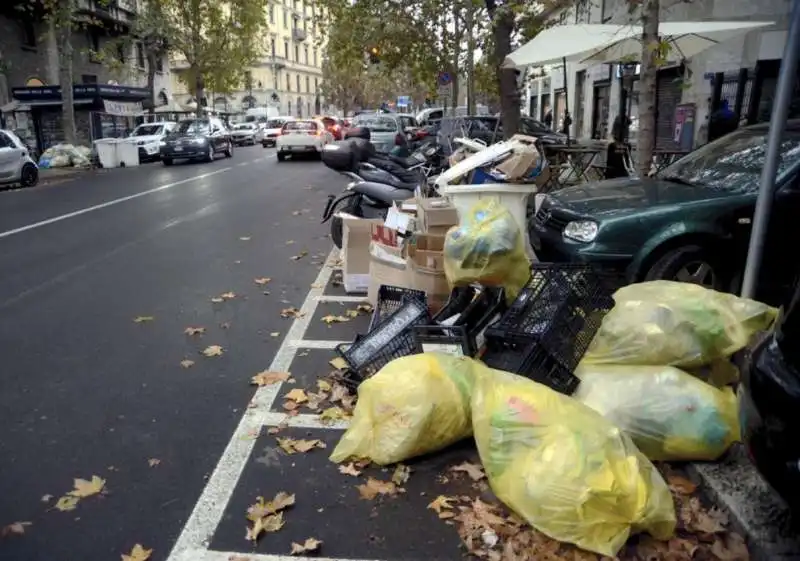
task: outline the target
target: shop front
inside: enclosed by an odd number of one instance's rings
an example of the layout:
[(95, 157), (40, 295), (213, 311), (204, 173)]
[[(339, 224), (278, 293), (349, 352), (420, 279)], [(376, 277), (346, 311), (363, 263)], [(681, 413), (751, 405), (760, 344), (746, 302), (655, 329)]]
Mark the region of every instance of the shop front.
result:
[[(126, 136), (136, 125), (136, 121), (143, 113), (143, 105), (152, 98), (150, 89), (126, 86), (95, 84), (82, 84), (73, 86), (74, 111), (78, 145), (91, 146), (94, 140), (100, 139)], [(30, 108), (29, 131), (40, 153), (64, 140), (62, 117), (61, 86), (40, 86), (34, 87), (12, 88), (12, 95), (14, 99)]]
[(587, 74), (587, 78), (592, 84), (592, 105), (591, 128), (591, 137), (594, 139), (604, 139), (608, 138), (610, 129), (609, 122), (611, 91), (611, 83), (612, 65), (608, 64), (601, 64), (588, 69)]

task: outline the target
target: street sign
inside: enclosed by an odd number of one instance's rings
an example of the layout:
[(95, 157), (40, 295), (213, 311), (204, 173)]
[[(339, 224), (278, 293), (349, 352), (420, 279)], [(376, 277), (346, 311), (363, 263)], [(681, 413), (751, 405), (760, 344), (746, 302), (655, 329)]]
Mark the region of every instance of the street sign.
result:
[(449, 72), (442, 71), (438, 73), (437, 79), (437, 83), (440, 88), (444, 86), (449, 86), (452, 82), (452, 78)]
[(398, 96), (397, 101), (397, 106), (403, 107), (407, 107), (411, 105), (411, 97), (409, 96)]

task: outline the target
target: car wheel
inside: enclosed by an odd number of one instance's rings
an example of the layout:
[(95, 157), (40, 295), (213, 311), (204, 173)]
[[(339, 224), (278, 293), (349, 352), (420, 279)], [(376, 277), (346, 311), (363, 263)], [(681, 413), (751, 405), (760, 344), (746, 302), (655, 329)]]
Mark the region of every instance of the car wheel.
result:
[(209, 142), (208, 151), (205, 157), (205, 161), (209, 162), (213, 162), (214, 161), (214, 157), (215, 155), (213, 146)]
[(281, 152), (277, 152), (277, 161), (279, 162), (283, 162), (285, 159), (285, 155)]
[(671, 250), (657, 260), (647, 272), (645, 276), (645, 281), (658, 280), (668, 280), (696, 284), (716, 290), (725, 291), (729, 289), (730, 283), (722, 267), (709, 250), (697, 245), (690, 245)]
[(169, 166), (173, 165), (173, 160), (170, 158), (162, 158), (162, 161), (165, 166)]
[(234, 150), (232, 142), (229, 142), (227, 147), (224, 153), (227, 158), (231, 158), (233, 155), (233, 150)]
[(34, 165), (30, 163), (26, 163), (23, 167), (21, 171), (21, 182), (22, 187), (31, 187), (36, 185), (38, 181), (38, 169)]

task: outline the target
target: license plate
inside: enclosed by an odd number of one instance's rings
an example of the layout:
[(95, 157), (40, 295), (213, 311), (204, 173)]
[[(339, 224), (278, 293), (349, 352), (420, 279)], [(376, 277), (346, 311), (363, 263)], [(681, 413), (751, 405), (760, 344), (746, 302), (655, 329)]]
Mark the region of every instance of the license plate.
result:
[(183, 151), (183, 148), (181, 147), (175, 147), (174, 150), (175, 152), (179, 152)]

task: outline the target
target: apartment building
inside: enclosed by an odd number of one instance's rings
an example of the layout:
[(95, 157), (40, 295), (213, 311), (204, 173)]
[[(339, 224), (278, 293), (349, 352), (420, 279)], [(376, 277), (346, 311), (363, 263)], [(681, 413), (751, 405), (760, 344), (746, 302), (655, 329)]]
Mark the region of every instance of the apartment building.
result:
[[(661, 21), (715, 21), (747, 20), (772, 21), (776, 24), (719, 44), (687, 60), (681, 60), (678, 53), (671, 53), (668, 62), (658, 70), (656, 129), (656, 149), (671, 150), (688, 149), (706, 141), (708, 117), (725, 99), (739, 117), (742, 124), (768, 120), (787, 32), (791, 1), (787, 0), (662, 0)], [(597, 65), (567, 64), (565, 88), (563, 67), (559, 66), (528, 69), (525, 111), (540, 120), (551, 110), (553, 128), (562, 127), (567, 100), (572, 121), (570, 132), (575, 139), (608, 138), (615, 118), (623, 110), (631, 120), (631, 141), (635, 143), (638, 126), (638, 65), (601, 64)], [(638, 22), (638, 13), (630, 14), (628, 0), (579, 0), (575, 6), (555, 16), (555, 24), (586, 23), (628, 24)], [(676, 135), (676, 124), (682, 124), (691, 134)], [(800, 87), (795, 96), (800, 101)]]
[[(146, 88), (147, 62), (141, 43), (117, 49), (117, 64), (105, 64), (95, 53), (104, 52), (114, 36), (128, 32), (140, 6), (137, 0), (78, 0), (74, 18), (82, 24), (76, 25), (73, 34), (73, 87), (76, 124), (80, 143), (88, 146), (94, 139), (122, 135), (135, 124), (134, 119), (150, 105), (166, 105), (170, 99), (170, 79), (166, 57), (158, 63), (153, 91)], [(42, 150), (63, 140), (61, 121), (61, 87), (58, 69), (58, 47), (53, 29), (45, 22), (42, 13), (18, 10), (18, 4), (30, 4), (30, 0), (6, 0), (0, 4), (0, 111), (4, 126), (11, 128)]]
[[(231, 92), (207, 92), (206, 104), (220, 111), (243, 111), (252, 107), (276, 107), (282, 115), (305, 117), (321, 113), (327, 109), (321, 96), (322, 66), (324, 43), (323, 31), (317, 23), (319, 16), (312, 2), (301, 0), (273, 0), (268, 7), (268, 27), (262, 39), (263, 56), (254, 66), (242, 69), (242, 77), (238, 90)], [(185, 63), (173, 61), (172, 83), (177, 98), (184, 103), (194, 102), (187, 85), (180, 80), (180, 73), (185, 67)]]

